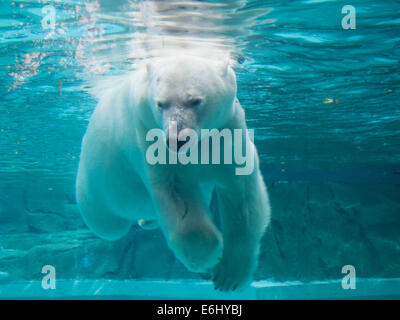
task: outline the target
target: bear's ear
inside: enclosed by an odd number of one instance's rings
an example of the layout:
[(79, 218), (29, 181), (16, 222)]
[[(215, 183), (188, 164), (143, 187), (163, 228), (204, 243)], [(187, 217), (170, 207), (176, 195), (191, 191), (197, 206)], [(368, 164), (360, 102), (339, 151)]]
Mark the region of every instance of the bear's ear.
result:
[(147, 61), (146, 66), (147, 77), (150, 78), (152, 74), (152, 70), (153, 68), (150, 62), (148, 62)]
[(220, 66), (220, 75), (224, 77), (227, 75), (230, 65), (230, 60), (229, 58), (225, 58), (222, 62)]

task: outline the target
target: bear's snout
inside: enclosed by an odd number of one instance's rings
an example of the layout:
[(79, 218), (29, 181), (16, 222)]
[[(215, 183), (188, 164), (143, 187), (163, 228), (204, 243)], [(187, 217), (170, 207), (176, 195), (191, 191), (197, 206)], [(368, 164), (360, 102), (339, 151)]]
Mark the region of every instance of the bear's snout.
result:
[(177, 153), (182, 152), (182, 148), (185, 144), (189, 149), (197, 140), (197, 135), (196, 131), (186, 126), (187, 122), (185, 121), (169, 120), (167, 126), (166, 135), (166, 145), (168, 149)]

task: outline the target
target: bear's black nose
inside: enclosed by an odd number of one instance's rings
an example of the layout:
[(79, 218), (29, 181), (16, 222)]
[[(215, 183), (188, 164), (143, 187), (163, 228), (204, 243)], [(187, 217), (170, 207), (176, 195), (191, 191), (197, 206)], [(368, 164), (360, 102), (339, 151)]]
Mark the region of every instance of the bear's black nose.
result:
[(187, 142), (185, 141), (178, 141), (177, 144), (177, 150), (179, 151), (182, 146)]

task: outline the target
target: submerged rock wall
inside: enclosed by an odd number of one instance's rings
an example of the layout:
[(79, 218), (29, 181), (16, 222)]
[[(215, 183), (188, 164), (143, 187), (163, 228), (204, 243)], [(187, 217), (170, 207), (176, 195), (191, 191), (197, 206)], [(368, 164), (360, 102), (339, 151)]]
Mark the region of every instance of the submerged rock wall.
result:
[[(272, 218), (271, 223), (263, 239), (259, 266), (255, 279), (298, 280), (306, 281), (342, 278), (341, 270), (344, 265), (354, 265), (358, 277), (400, 277), (400, 186), (384, 184), (310, 184), (293, 183), (272, 183), (268, 185), (272, 208)], [(0, 281), (23, 279), (42, 279), (41, 269), (45, 265), (56, 266), (57, 278), (69, 279), (100, 278), (123, 279), (142, 278), (160, 278), (164, 279), (209, 277), (188, 272), (168, 249), (160, 230), (146, 231), (134, 226), (127, 236), (120, 240), (111, 242), (101, 240), (85, 227), (74, 200), (74, 182), (72, 177), (57, 177), (36, 173), (2, 174), (0, 185)]]

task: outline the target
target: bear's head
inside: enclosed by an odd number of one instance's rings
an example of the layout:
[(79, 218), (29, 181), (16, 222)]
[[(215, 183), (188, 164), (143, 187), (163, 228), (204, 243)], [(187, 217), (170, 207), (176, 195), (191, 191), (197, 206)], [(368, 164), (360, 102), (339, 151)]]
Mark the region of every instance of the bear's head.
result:
[(176, 140), (177, 144), (174, 151), (178, 151), (185, 141), (179, 141), (178, 137), (188, 129), (194, 130), (200, 138), (200, 129), (222, 129), (225, 123), (231, 119), (237, 87), (235, 74), (227, 61), (222, 62), (203, 58), (188, 56), (179, 56), (160, 59), (147, 63), (146, 68), (147, 78), (149, 82), (147, 95), (148, 99), (147, 104), (152, 112), (152, 116), (157, 126), (163, 130), (168, 141)]

